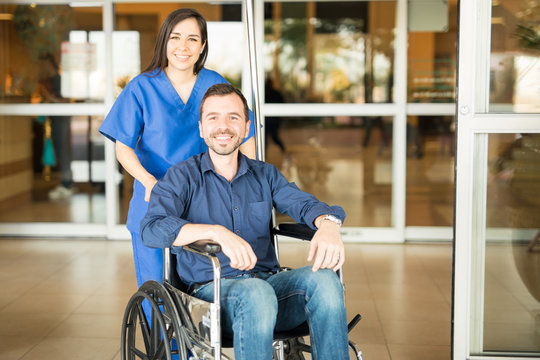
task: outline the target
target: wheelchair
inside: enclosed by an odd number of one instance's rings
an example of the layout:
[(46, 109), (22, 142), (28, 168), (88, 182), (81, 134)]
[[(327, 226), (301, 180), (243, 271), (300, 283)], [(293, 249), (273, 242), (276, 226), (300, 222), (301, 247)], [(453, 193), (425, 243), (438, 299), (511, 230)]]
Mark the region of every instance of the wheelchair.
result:
[[(220, 288), (221, 268), (216, 254), (221, 251), (219, 244), (206, 240), (201, 240), (183, 248), (207, 258), (212, 263), (214, 284), (214, 300), (211, 304), (187, 294), (187, 286), (181, 282), (176, 272), (176, 262), (169, 248), (164, 249), (164, 267), (163, 284), (156, 281), (148, 281), (143, 284), (128, 302), (123, 319), (121, 337), (121, 360), (152, 359), (180, 360), (205, 359), (231, 359), (222, 353), (222, 347), (232, 347), (232, 339), (222, 339), (220, 327)], [(273, 344), (273, 360), (305, 360), (304, 353), (311, 353), (310, 346), (304, 342), (304, 337), (309, 335), (309, 325), (305, 322), (298, 327), (288, 331), (275, 333)], [(315, 231), (304, 225), (287, 223), (280, 225), (272, 230), (276, 254), (278, 254), (277, 235), (285, 236), (310, 241)], [(362, 353), (354, 342), (349, 341), (350, 348), (357, 360), (362, 360)], [(349, 333), (362, 317), (358, 313), (348, 325)], [(148, 301), (151, 314), (146, 313), (142, 305), (144, 301)], [(338, 273), (342, 281), (342, 272)]]

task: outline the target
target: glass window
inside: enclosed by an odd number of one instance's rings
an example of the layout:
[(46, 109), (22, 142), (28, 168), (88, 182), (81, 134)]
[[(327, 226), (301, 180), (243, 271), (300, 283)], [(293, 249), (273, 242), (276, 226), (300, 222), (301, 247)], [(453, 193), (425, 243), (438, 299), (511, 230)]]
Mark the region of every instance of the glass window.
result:
[(285, 103), (392, 103), (393, 65), (393, 46), (395, 22), (395, 1), (362, 1), (350, 2), (322, 1), (320, 2), (274, 2), (265, 4), (265, 21), (264, 66), (267, 79), (271, 78), (275, 85), (283, 94)]
[[(115, 36), (119, 36), (118, 43), (119, 47), (115, 46), (113, 55), (114, 81), (117, 95), (130, 79), (137, 75), (149, 65), (153, 55), (155, 40), (162, 22), (170, 12), (185, 5), (171, 3), (120, 3), (115, 5)], [(241, 78), (243, 66), (247, 55), (247, 49), (243, 41), (245, 32), (242, 20), (242, 9), (240, 5), (228, 4), (212, 4), (198, 3), (190, 5), (202, 14), (207, 21), (209, 52), (205, 66), (218, 72), (234, 85), (241, 89)], [(233, 56), (233, 54), (245, 54), (245, 56)], [(128, 39), (129, 43), (123, 40)]]
[(540, 5), (539, 1), (519, 0), (498, 0), (493, 2), (491, 24), (491, 51), (489, 93), (489, 112), (497, 112), (535, 113), (540, 112)]
[(345, 226), (360, 227), (391, 227), (392, 159), (392, 133), (393, 119), (384, 117), (336, 117), (282, 118), (265, 117), (266, 137), (266, 161), (277, 166), (289, 181), (295, 182), (302, 190), (313, 194), (320, 200), (330, 204), (343, 206), (347, 214)]
[(407, 123), (407, 168), (406, 191), (406, 226), (453, 226), (454, 191), (454, 166), (455, 144), (455, 125), (453, 116), (409, 116)]
[(36, 117), (20, 116), (0, 116), (0, 218), (0, 222), (62, 222), (85, 223), (105, 223), (106, 217), (104, 187), (105, 177), (104, 154), (104, 139), (97, 131), (103, 117), (87, 116), (40, 116)]
[(100, 48), (101, 44), (90, 36), (90, 32), (102, 32), (102, 7), (93, 5), (77, 7), (67, 5), (42, 5), (32, 4), (10, 5), (0, 4), (0, 9), (7, 21), (0, 21), (2, 35), (0, 42), (0, 101), (6, 103), (30, 103), (85, 102), (102, 101), (104, 92), (104, 54)]
[[(457, 55), (456, 47), (457, 43), (457, 0), (449, 0), (447, 6), (447, 10), (444, 15), (448, 18), (448, 26), (441, 29), (439, 28), (429, 31), (425, 27), (419, 31), (409, 31), (408, 38), (408, 102), (423, 103), (450, 103), (455, 102), (456, 61)], [(427, 7), (415, 7), (408, 10), (421, 13), (415, 15), (420, 18), (431, 15), (423, 12)]]
[(540, 134), (525, 134), (490, 134), (488, 155), (489, 165), (487, 193), (487, 217), (483, 317), (483, 352), (488, 353), (504, 351), (528, 356), (523, 352), (540, 353), (540, 263), (539, 258), (540, 190)]

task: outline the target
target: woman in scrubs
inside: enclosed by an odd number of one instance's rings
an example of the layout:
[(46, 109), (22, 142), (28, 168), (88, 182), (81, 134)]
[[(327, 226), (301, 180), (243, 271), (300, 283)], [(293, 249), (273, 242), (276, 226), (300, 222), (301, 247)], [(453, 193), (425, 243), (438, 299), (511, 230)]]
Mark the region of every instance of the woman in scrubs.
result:
[[(127, 227), (131, 233), (136, 274), (139, 287), (147, 280), (162, 281), (162, 250), (149, 248), (141, 243), (139, 224), (146, 212), (151, 191), (156, 182), (164, 175), (170, 166), (207, 150), (206, 145), (199, 135), (198, 123), (200, 102), (207, 89), (214, 84), (227, 82), (220, 74), (204, 67), (208, 52), (207, 31), (206, 20), (194, 9), (178, 9), (168, 15), (160, 29), (151, 64), (142, 73), (129, 82), (120, 94), (99, 130), (105, 136), (115, 142), (117, 160), (135, 179), (133, 193), (128, 212)], [(245, 155), (255, 158), (254, 129), (252, 125), (249, 136), (240, 149)], [(175, 229), (171, 229), (172, 235)]]

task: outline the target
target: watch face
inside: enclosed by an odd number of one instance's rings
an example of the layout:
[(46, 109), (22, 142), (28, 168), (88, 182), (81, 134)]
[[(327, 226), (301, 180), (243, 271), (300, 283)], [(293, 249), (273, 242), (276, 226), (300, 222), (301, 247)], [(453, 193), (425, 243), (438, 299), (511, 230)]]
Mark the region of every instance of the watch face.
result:
[(323, 218), (324, 219), (325, 219), (336, 223), (341, 226), (342, 222), (341, 220), (336, 217), (332, 215), (328, 215)]

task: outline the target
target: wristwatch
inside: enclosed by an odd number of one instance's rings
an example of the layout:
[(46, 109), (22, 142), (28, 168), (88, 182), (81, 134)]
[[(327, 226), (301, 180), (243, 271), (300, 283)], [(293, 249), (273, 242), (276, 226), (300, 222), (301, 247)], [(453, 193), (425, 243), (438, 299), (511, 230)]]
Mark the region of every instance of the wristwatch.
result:
[(332, 215), (325, 215), (321, 220), (321, 221), (326, 220), (331, 221), (337, 224), (341, 227), (342, 225), (342, 221), (338, 218)]

